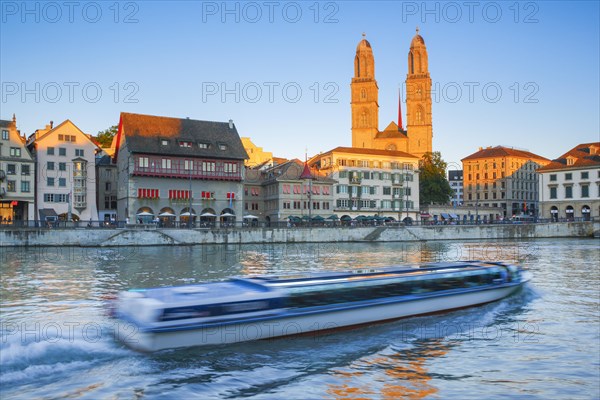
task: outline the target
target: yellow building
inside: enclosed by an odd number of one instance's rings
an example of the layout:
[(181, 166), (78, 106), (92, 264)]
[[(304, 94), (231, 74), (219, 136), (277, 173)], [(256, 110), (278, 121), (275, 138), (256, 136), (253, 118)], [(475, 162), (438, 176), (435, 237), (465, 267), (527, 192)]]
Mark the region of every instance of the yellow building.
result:
[(258, 147), (252, 142), (250, 138), (246, 137), (241, 137), (242, 144), (247, 153), (249, 158), (245, 162), (245, 166), (253, 168), (263, 166), (273, 166), (273, 156), (272, 152), (268, 152), (264, 151), (262, 147)]
[(379, 109), (378, 96), (378, 86), (375, 77), (375, 64), (373, 52), (371, 45), (364, 37), (357, 46), (354, 64), (354, 76), (351, 82), (352, 138), (352, 147), (406, 152), (421, 158), (424, 153), (432, 151), (432, 141), (431, 80), (428, 69), (428, 57), (424, 39), (419, 35), (417, 27), (417, 33), (412, 40), (408, 56), (408, 72), (406, 80), (407, 131), (397, 124), (402, 125), (400, 109), (398, 124), (392, 121), (383, 131), (379, 131), (378, 113)]
[(536, 216), (539, 208), (538, 175), (536, 171), (542, 166), (548, 164), (550, 160), (527, 151), (500, 146), (481, 148), (476, 152), (462, 159), (463, 167), (464, 193), (464, 204), (468, 206), (503, 207), (504, 217), (509, 217), (513, 215), (528, 214)]

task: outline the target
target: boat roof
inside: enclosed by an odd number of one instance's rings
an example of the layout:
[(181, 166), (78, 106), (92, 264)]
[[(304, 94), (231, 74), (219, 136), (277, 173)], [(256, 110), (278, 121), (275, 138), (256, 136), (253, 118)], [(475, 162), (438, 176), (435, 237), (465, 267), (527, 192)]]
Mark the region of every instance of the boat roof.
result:
[(396, 266), (376, 268), (363, 268), (355, 270), (335, 272), (330, 271), (326, 272), (316, 272), (302, 273), (287, 275), (268, 275), (252, 277), (250, 279), (264, 284), (271, 287), (278, 287), (282, 288), (299, 286), (364, 280), (362, 281), (372, 280), (436, 274), (456, 272), (478, 271), (504, 265), (503, 263), (495, 262), (469, 261), (462, 262), (448, 262), (430, 263), (419, 266)]

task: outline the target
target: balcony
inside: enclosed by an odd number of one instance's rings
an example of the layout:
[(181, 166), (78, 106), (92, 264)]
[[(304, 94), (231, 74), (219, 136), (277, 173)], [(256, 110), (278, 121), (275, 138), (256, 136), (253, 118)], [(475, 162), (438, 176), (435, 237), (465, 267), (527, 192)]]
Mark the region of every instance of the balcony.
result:
[(353, 176), (349, 178), (349, 184), (354, 185), (360, 185), (362, 181), (363, 180), (359, 177), (357, 176)]

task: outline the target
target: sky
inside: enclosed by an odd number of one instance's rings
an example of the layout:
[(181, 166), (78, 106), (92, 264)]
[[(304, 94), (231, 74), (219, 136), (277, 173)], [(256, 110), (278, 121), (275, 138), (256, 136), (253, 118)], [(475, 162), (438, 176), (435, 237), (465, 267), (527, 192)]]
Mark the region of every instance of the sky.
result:
[(356, 47), (364, 32), (373, 49), (379, 93), (379, 130), (383, 130), (392, 120), (397, 122), (399, 90), (405, 94), (408, 50), (417, 25), (426, 43), (433, 86), (433, 147), (452, 166), (481, 147), (501, 145), (525, 149), (553, 160), (577, 144), (600, 140), (600, 42), (600, 9), (598, 1), (482, 1), (431, 2), (415, 1), (279, 1), (235, 2), (209, 1), (71, 1), (29, 2), (0, 1), (0, 119), (10, 119), (15, 112), (20, 133), (28, 135), (52, 121), (57, 125), (68, 118), (86, 133), (94, 134), (118, 123), (121, 111), (211, 121), (234, 121), (241, 136), (250, 136), (254, 143), (282, 158), (301, 158), (351, 144), (350, 84)]

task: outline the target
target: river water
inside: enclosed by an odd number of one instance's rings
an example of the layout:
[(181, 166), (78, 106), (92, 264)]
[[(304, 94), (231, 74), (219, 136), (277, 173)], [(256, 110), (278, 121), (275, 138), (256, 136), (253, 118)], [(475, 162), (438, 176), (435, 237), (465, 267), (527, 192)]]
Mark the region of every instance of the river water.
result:
[[(236, 399), (398, 398), (475, 399), (513, 398), (534, 399), (600, 399), (600, 293), (599, 241), (592, 239), (554, 239), (550, 240), (483, 242), (373, 243), (166, 247), (140, 247), (88, 249), (64, 247), (32, 249), (0, 248), (1, 289), (0, 398), (163, 398)], [(515, 295), (491, 304), (438, 315), (411, 318), (356, 329), (207, 348), (168, 350), (148, 355), (131, 351), (114, 340), (115, 323), (104, 314), (103, 299), (123, 289), (219, 280), (231, 275), (343, 269), (461, 259), (503, 260), (522, 264), (534, 274), (531, 283)]]

